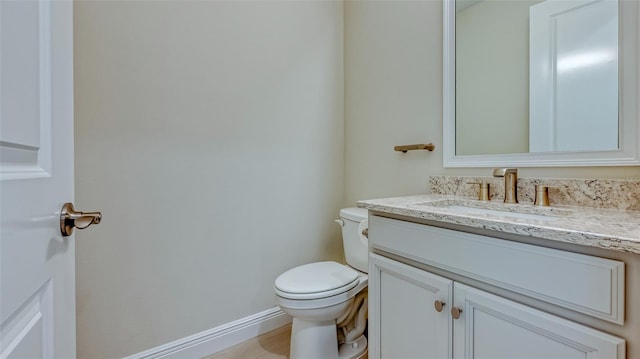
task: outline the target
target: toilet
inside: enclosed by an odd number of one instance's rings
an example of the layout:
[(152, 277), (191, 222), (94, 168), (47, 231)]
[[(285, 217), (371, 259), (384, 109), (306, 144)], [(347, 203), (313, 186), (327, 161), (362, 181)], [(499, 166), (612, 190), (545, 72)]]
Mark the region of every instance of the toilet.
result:
[(274, 287), (277, 303), (283, 311), (293, 317), (290, 352), (290, 359), (342, 359), (361, 358), (367, 354), (367, 340), (364, 334), (367, 322), (368, 244), (365, 232), (368, 226), (366, 209), (356, 208), (345, 208), (340, 211), (340, 219), (335, 221), (342, 226), (342, 237), (347, 265), (331, 261), (319, 262), (302, 265), (291, 269), (283, 273), (276, 279)]

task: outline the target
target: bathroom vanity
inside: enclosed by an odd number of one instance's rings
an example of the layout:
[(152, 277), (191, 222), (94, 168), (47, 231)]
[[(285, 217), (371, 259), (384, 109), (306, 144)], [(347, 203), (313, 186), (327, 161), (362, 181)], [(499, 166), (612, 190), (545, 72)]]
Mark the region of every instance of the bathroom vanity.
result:
[[(371, 358), (640, 358), (640, 185), (639, 181), (516, 179), (514, 175), (510, 189), (503, 192), (493, 178), (430, 178), (432, 195), (361, 201), (359, 206), (369, 209), (369, 354)], [(614, 166), (640, 164), (640, 127), (637, 110), (638, 19), (640, 11), (637, 1), (585, 2), (530, 1), (525, 3), (443, 1), (443, 167), (519, 167)], [(607, 47), (612, 56), (609, 90), (591, 80), (598, 70), (587, 65), (579, 73), (546, 69), (562, 69), (568, 53), (594, 54), (601, 46), (577, 38), (593, 39), (592, 31), (601, 33), (604, 28), (610, 36)], [(580, 149), (572, 140), (590, 138), (583, 129), (601, 126), (611, 133), (611, 143), (602, 146), (592, 139)], [(533, 207), (536, 186), (553, 186), (554, 207)], [(575, 39), (566, 43), (583, 45), (580, 50), (562, 49), (561, 37)], [(586, 14), (611, 15), (596, 26)], [(611, 105), (611, 114), (602, 115), (588, 108), (602, 109), (605, 101)], [(501, 198), (493, 201), (476, 201), (479, 186), (470, 183), (480, 184), (481, 198)], [(502, 198), (519, 200), (525, 204), (502, 204)], [(562, 88), (575, 80), (582, 84), (567, 91)], [(563, 114), (556, 109), (571, 105), (577, 107)], [(593, 134), (600, 141), (604, 130), (595, 130)], [(561, 92), (575, 97), (568, 102)], [(576, 90), (593, 91), (591, 96)], [(578, 114), (587, 111), (592, 118)], [(515, 25), (506, 31), (507, 23)]]
[(640, 212), (574, 207), (537, 207), (530, 204), (507, 205), (499, 201), (483, 202), (454, 196), (425, 195), (363, 201), (358, 205), (369, 210), (369, 354), (371, 358), (474, 358), (512, 358), (523, 357), (548, 358), (639, 358), (640, 351)]

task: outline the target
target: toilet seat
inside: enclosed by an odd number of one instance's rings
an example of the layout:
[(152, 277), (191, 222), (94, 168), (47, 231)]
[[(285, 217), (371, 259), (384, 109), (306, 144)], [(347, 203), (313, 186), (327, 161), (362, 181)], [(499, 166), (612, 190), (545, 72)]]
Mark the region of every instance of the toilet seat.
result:
[(347, 291), (330, 296), (306, 300), (287, 298), (284, 292), (285, 296), (276, 293), (276, 301), (279, 306), (299, 310), (308, 310), (324, 308), (338, 304), (347, 301), (357, 295), (359, 292), (368, 287), (368, 275), (364, 273), (358, 273), (358, 277), (356, 280), (356, 285)]
[(333, 261), (327, 261), (308, 264), (293, 268), (283, 273), (276, 279), (274, 288), (277, 295), (280, 297), (293, 300), (311, 300), (329, 297), (344, 293), (357, 286), (360, 281), (360, 276), (358, 272), (349, 267)]

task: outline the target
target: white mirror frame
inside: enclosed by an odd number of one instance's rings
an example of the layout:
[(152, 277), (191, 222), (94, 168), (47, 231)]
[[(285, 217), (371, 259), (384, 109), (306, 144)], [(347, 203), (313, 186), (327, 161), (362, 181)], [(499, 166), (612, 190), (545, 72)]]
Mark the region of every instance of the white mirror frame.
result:
[(640, 127), (637, 109), (637, 104), (640, 100), (637, 89), (640, 81), (638, 77), (638, 25), (637, 21), (639, 8), (637, 0), (619, 0), (619, 9), (620, 33), (619, 40), (619, 149), (610, 151), (553, 152), (488, 155), (456, 155), (455, 107), (455, 0), (444, 0), (443, 13), (443, 162), (444, 168), (459, 167), (563, 167), (586, 166), (629, 166), (640, 165)]

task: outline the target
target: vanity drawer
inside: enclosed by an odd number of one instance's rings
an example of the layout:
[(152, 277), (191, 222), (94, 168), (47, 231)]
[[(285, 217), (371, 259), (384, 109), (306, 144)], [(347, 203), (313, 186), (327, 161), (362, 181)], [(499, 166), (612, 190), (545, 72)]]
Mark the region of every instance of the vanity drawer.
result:
[(623, 262), (526, 244), (485, 236), (375, 216), (369, 216), (369, 240), (371, 246), (418, 262), (464, 276), (598, 318), (621, 325), (624, 323), (624, 266)]

